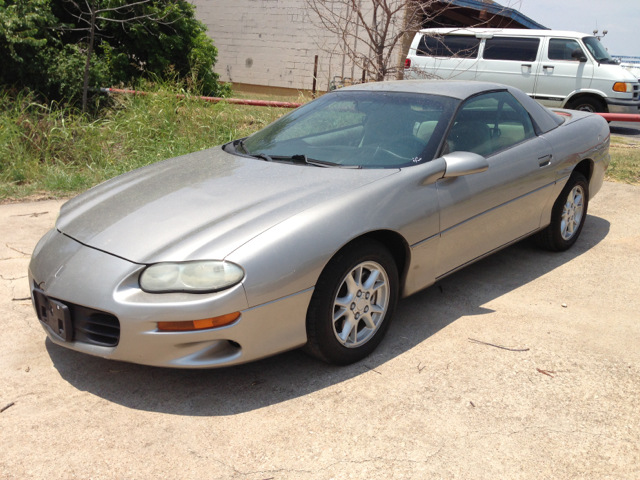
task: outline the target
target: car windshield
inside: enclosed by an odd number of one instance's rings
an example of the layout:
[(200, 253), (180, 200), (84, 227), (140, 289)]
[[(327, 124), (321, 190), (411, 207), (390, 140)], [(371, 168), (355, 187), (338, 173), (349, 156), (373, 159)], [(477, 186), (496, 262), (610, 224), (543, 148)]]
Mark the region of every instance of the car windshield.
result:
[(609, 53), (605, 48), (597, 37), (585, 37), (582, 39), (591, 54), (596, 60), (598, 63), (611, 64), (615, 64), (618, 62), (613, 59)]
[(419, 164), (433, 159), (442, 138), (459, 100), (448, 97), (413, 93), (354, 91), (340, 91), (327, 94), (316, 100), (299, 108), (270, 125), (247, 138), (241, 145), (247, 153), (264, 159), (284, 161), (303, 158), (313, 161), (326, 162), (324, 166), (345, 166), (367, 168), (394, 168)]

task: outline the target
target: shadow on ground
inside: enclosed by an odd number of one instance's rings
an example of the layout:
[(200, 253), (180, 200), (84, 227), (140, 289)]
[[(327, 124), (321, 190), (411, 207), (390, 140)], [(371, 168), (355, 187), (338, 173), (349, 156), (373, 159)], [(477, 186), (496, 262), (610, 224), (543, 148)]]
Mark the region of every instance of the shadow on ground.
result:
[(135, 409), (179, 415), (202, 416), (224, 416), (250, 411), (292, 399), (342, 382), (378, 367), (407, 351), (463, 316), (480, 315), (490, 312), (483, 305), (528, 283), (575, 259), (602, 241), (609, 232), (609, 221), (589, 215), (581, 237), (571, 250), (561, 253), (551, 253), (540, 250), (527, 239), (445, 278), (435, 285), (400, 302), (394, 321), (385, 339), (375, 353), (361, 362), (347, 367), (335, 367), (318, 362), (297, 350), (241, 366), (208, 370), (177, 370), (143, 366), (107, 360), (83, 354), (58, 346), (47, 340), (46, 346), (55, 367), (64, 379), (77, 388), (118, 404)]
[(619, 135), (636, 137), (640, 138), (640, 124), (636, 123), (624, 122), (612, 122), (610, 125), (610, 133), (613, 135)]

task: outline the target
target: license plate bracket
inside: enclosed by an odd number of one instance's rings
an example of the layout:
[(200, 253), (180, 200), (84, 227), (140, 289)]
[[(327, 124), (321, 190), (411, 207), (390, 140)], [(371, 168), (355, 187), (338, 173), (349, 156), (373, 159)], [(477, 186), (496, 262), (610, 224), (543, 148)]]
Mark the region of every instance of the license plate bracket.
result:
[(67, 342), (73, 341), (73, 325), (71, 319), (71, 315), (68, 307), (60, 302), (50, 298), (40, 289), (36, 288), (33, 291), (33, 296), (38, 319), (47, 326), (50, 332), (61, 340)]

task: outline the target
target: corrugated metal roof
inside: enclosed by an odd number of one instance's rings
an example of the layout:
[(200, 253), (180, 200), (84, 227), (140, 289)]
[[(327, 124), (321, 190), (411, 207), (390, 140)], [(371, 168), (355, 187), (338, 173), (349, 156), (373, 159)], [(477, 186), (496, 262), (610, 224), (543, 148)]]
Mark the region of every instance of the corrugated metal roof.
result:
[(510, 18), (524, 26), (530, 29), (537, 29), (548, 30), (549, 28), (538, 23), (514, 9), (506, 7), (494, 2), (489, 3), (477, 0), (448, 0), (449, 3), (460, 7), (469, 8), (477, 10), (485, 10), (492, 14)]

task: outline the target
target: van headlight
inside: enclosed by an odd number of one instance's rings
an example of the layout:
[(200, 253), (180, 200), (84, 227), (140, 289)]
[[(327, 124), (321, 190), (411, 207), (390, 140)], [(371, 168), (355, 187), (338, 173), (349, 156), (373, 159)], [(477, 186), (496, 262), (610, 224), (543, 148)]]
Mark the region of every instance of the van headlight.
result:
[(149, 293), (165, 293), (176, 292), (199, 293), (209, 293), (227, 289), (241, 282), (244, 277), (244, 270), (239, 266), (233, 263), (222, 261), (193, 261), (177, 263), (159, 263), (148, 266), (140, 273), (139, 283), (142, 290)]

